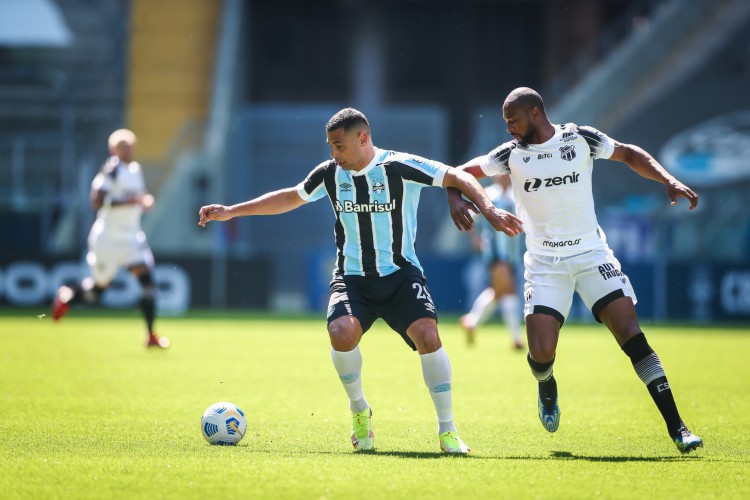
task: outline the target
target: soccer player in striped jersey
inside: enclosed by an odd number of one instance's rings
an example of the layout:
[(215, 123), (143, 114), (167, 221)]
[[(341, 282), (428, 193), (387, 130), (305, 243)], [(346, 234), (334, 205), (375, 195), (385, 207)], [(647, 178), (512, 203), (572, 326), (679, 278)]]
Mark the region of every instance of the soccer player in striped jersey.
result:
[[(489, 285), (475, 299), (469, 312), (460, 318), (460, 323), (466, 333), (468, 345), (473, 345), (477, 328), (495, 313), (498, 308), (511, 335), (513, 347), (518, 350), (523, 349), (521, 322), (521, 314), (518, 295), (516, 289), (515, 270), (521, 259), (522, 238), (510, 238), (503, 233), (497, 231), (480, 218), (478, 224), (480, 231), (471, 231), (472, 244), (478, 249), (487, 268), (489, 276)], [(510, 212), (515, 212), (511, 182), (508, 175), (499, 175), (492, 178), (493, 182), (486, 190), (489, 197), (497, 207)]]
[[(702, 439), (689, 431), (679, 415), (670, 386), (659, 358), (648, 343), (640, 327), (635, 309), (636, 297), (630, 282), (607, 244), (604, 233), (597, 223), (592, 190), (593, 160), (601, 158), (622, 162), (642, 176), (664, 184), (673, 206), (680, 197), (687, 199), (692, 210), (698, 205), (698, 196), (664, 169), (649, 153), (634, 145), (620, 143), (591, 127), (572, 124), (554, 125), (548, 119), (541, 96), (530, 88), (522, 87), (511, 92), (503, 103), (503, 117), (512, 140), (501, 145), (486, 155), (472, 160), (458, 168), (477, 176), (507, 174), (511, 177), (517, 212), (524, 224), (526, 238), (524, 308), (531, 371), (538, 381), (538, 414), (543, 426), (551, 433), (557, 430), (560, 417), (557, 388), (553, 367), (560, 330), (570, 309), (574, 291), (578, 293), (597, 321), (606, 325), (632, 363), (663, 417), (670, 436), (681, 453), (687, 453), (703, 445)], [(456, 191), (450, 189), (448, 194), (452, 218), (459, 229), (470, 229), (473, 223), (470, 204)]]
[(51, 307), (54, 321), (60, 320), (69, 310), (70, 306), (83, 303), (90, 304), (98, 303), (105, 290), (109, 287), (120, 268), (127, 268), (141, 283), (142, 295), (139, 304), (145, 320), (147, 329), (146, 347), (167, 349), (169, 342), (168, 338), (159, 336), (154, 332), (156, 286), (153, 277), (154, 258), (141, 227), (141, 219), (143, 212), (150, 210), (154, 203), (154, 198), (146, 189), (140, 164), (135, 161), (136, 135), (128, 129), (119, 129), (111, 134), (108, 141), (110, 156), (92, 182), (90, 196), (91, 204), (98, 214), (88, 236), (88, 252), (86, 258), (92, 275), (73, 287), (61, 286), (56, 293)]
[(370, 406), (364, 395), (361, 375), (362, 357), (358, 346), (363, 335), (377, 318), (382, 318), (411, 348), (419, 353), (424, 380), (434, 404), (438, 421), (438, 439), (442, 450), (448, 453), (468, 453), (469, 449), (459, 436), (453, 419), (451, 366), (437, 331), (437, 313), (415, 252), (418, 201), (421, 189), (428, 186), (453, 187), (474, 202), (494, 228), (514, 237), (523, 230), (517, 217), (494, 206), (478, 182), (469, 174), (438, 162), (411, 155), (377, 148), (373, 145), (370, 127), (365, 115), (353, 108), (345, 108), (334, 115), (326, 125), (326, 134), (331, 153), (331, 160), (322, 161), (299, 185), (265, 194), (252, 200), (231, 206), (213, 204), (202, 207), (199, 212), (201, 227), (211, 220), (224, 221), (239, 216), (280, 214), (327, 196), (335, 214), (334, 232), (337, 252), (327, 316), (332, 361), (349, 399), (352, 416), (351, 440), (355, 450), (372, 450), (374, 446)]

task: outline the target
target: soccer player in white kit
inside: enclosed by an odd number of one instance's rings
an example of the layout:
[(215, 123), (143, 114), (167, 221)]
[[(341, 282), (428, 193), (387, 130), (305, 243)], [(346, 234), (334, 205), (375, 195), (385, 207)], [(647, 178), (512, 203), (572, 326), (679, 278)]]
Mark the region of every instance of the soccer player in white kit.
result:
[(166, 348), (170, 341), (165, 337), (160, 337), (154, 332), (155, 304), (156, 289), (152, 274), (154, 259), (141, 226), (142, 213), (154, 205), (154, 197), (147, 192), (140, 165), (134, 160), (135, 134), (128, 129), (119, 129), (111, 134), (108, 141), (110, 156), (92, 182), (90, 200), (97, 216), (88, 236), (87, 261), (92, 275), (73, 287), (63, 286), (58, 289), (52, 305), (53, 320), (58, 320), (67, 313), (71, 305), (82, 303), (92, 304), (98, 302), (102, 294), (109, 286), (120, 268), (125, 267), (138, 279), (142, 287), (142, 296), (139, 304), (147, 323), (147, 347)]
[[(664, 184), (673, 206), (680, 197), (686, 198), (693, 210), (698, 204), (698, 195), (668, 173), (649, 153), (636, 146), (615, 141), (594, 128), (572, 124), (557, 125), (549, 122), (540, 94), (529, 88), (521, 87), (511, 92), (502, 105), (508, 133), (515, 139), (501, 145), (486, 155), (474, 159), (459, 167), (478, 177), (507, 173), (511, 177), (518, 215), (523, 222), (526, 236), (524, 307), (531, 372), (539, 382), (538, 415), (547, 432), (555, 432), (559, 426), (560, 413), (553, 367), (560, 330), (570, 310), (573, 293), (577, 292), (597, 320), (606, 325), (632, 363), (636, 372), (648, 389), (666, 424), (669, 435), (681, 453), (687, 453), (703, 445), (702, 439), (689, 431), (680, 417), (660, 359), (649, 345), (639, 325), (635, 309), (636, 297), (630, 282), (606, 242), (606, 238), (596, 219), (592, 189), (593, 160), (601, 158), (623, 162), (640, 175)], [(456, 192), (448, 189), (453, 221), (460, 229), (469, 230), (473, 222), (470, 211), (474, 208)]]

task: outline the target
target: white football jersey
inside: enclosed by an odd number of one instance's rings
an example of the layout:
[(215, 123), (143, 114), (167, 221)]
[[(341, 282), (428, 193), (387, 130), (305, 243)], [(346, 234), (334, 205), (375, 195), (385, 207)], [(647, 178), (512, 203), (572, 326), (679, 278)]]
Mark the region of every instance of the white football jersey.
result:
[(141, 231), (141, 219), (143, 211), (141, 204), (111, 206), (112, 202), (124, 200), (132, 196), (140, 196), (146, 193), (145, 184), (140, 165), (135, 161), (124, 163), (114, 156), (109, 158), (92, 182), (92, 189), (104, 191), (105, 195), (103, 203), (97, 213), (97, 217), (91, 232), (98, 233), (106, 232), (111, 235), (119, 235), (126, 237)]
[(483, 157), (480, 163), (483, 172), (489, 176), (505, 173), (510, 173), (515, 198), (516, 212), (523, 222), (527, 249), (530, 253), (554, 256), (567, 256), (606, 246), (606, 238), (597, 221), (593, 199), (592, 184), (593, 159), (609, 159), (614, 151), (614, 141), (594, 128), (570, 124), (554, 125), (555, 133), (546, 143), (523, 145), (514, 140), (501, 145)]

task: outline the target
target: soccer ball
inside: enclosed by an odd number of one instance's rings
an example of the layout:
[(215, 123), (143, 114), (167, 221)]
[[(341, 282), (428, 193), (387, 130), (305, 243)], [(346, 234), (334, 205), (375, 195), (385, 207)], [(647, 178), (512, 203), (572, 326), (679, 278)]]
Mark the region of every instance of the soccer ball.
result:
[(246, 418), (244, 412), (234, 404), (229, 402), (218, 402), (208, 407), (203, 414), (201, 421), (201, 431), (204, 438), (212, 445), (235, 445), (239, 443), (245, 435), (247, 424)]

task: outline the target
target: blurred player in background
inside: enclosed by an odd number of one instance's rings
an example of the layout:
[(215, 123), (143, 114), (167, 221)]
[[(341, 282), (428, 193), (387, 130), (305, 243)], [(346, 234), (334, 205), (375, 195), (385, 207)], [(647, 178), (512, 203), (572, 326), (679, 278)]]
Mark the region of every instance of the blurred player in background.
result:
[(363, 113), (347, 107), (335, 114), (326, 125), (327, 142), (331, 149), (331, 159), (321, 163), (297, 186), (279, 190), (233, 206), (211, 205), (202, 207), (199, 213), (201, 226), (212, 220), (224, 221), (238, 216), (269, 215), (287, 212), (328, 195), (335, 215), (334, 229), (337, 257), (332, 283), (327, 318), (333, 364), (349, 398), (352, 417), (351, 439), (355, 450), (372, 450), (374, 446), (370, 406), (364, 396), (361, 377), (362, 358), (358, 345), (363, 335), (377, 318), (382, 318), (411, 348), (419, 352), (424, 380), (433, 401), (438, 419), (438, 436), (441, 449), (449, 453), (465, 454), (470, 450), (458, 435), (453, 419), (451, 366), (438, 334), (436, 310), (415, 252), (418, 201), (421, 188), (429, 186), (454, 187), (480, 206), (480, 210), (496, 229), (514, 235), (521, 231), (519, 220), (511, 214), (498, 209), (493, 205), (478, 182), (470, 175), (435, 161), (377, 148), (373, 145), (369, 123)]
[(74, 287), (63, 286), (58, 289), (52, 305), (53, 320), (58, 320), (68, 312), (71, 305), (82, 303), (93, 304), (99, 302), (102, 294), (110, 285), (120, 268), (126, 268), (141, 282), (142, 294), (139, 304), (146, 322), (148, 347), (165, 348), (169, 345), (168, 338), (157, 336), (154, 330), (156, 288), (153, 277), (154, 258), (141, 228), (142, 212), (150, 210), (154, 203), (154, 197), (146, 191), (141, 166), (134, 160), (136, 137), (132, 130), (120, 129), (111, 134), (108, 141), (110, 156), (92, 182), (90, 200), (97, 216), (88, 236), (87, 262), (90, 268), (91, 275)]
[[(460, 318), (460, 323), (467, 335), (467, 340), (470, 345), (474, 345), (476, 328), (493, 315), (499, 306), (505, 323), (510, 331), (514, 348), (523, 349), (524, 345), (521, 338), (521, 314), (515, 280), (515, 266), (519, 263), (521, 252), (521, 238), (510, 238), (503, 233), (497, 231), (482, 220), (479, 220), (480, 231), (473, 230), (470, 234), (474, 247), (480, 252), (489, 272), (489, 286), (478, 295), (468, 313)], [(493, 183), (485, 190), (495, 206), (511, 213), (515, 212), (511, 183), (509, 175), (498, 175), (493, 178)]]
[[(511, 92), (504, 102), (502, 110), (508, 133), (515, 139), (501, 145), (486, 155), (472, 160), (460, 167), (476, 176), (507, 174), (511, 176), (518, 216), (523, 220), (526, 236), (524, 310), (529, 351), (528, 362), (538, 383), (538, 414), (543, 426), (551, 433), (557, 430), (560, 417), (557, 388), (553, 367), (560, 330), (569, 312), (574, 291), (578, 293), (597, 321), (606, 325), (632, 363), (663, 417), (669, 434), (680, 452), (687, 453), (703, 445), (702, 439), (689, 431), (679, 415), (670, 386), (659, 358), (649, 345), (640, 327), (635, 309), (636, 297), (630, 282), (606, 242), (605, 236), (596, 219), (592, 188), (593, 160), (601, 158), (622, 162), (640, 175), (664, 184), (673, 206), (680, 197), (687, 199), (692, 210), (698, 205), (698, 195), (668, 173), (649, 153), (636, 146), (615, 141), (594, 128), (572, 124), (554, 125), (548, 119), (542, 98), (533, 89), (522, 87)], [(448, 194), (453, 220), (460, 229), (470, 229), (473, 224), (470, 205), (457, 191), (449, 189)]]

